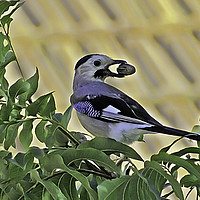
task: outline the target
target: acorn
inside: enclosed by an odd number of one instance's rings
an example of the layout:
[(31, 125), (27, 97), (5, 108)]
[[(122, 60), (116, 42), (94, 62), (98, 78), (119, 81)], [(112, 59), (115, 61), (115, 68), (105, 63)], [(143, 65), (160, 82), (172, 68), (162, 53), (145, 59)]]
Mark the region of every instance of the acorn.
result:
[(134, 66), (127, 63), (123, 63), (119, 65), (117, 69), (118, 74), (126, 76), (127, 75), (131, 75), (135, 73), (136, 72), (136, 68)]

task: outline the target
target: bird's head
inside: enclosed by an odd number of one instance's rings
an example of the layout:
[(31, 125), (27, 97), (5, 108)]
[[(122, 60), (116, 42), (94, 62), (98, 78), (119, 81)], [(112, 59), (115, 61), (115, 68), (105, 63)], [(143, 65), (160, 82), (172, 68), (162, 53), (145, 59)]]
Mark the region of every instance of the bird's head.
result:
[(91, 54), (83, 57), (76, 63), (75, 68), (75, 73), (74, 84), (75, 86), (77, 82), (79, 83), (83, 83), (83, 82), (87, 83), (89, 81), (103, 81), (108, 77), (124, 77), (124, 75), (122, 74), (115, 73), (110, 71), (109, 67), (116, 64), (124, 64), (127, 62), (123, 60), (115, 60), (105, 55), (97, 54)]

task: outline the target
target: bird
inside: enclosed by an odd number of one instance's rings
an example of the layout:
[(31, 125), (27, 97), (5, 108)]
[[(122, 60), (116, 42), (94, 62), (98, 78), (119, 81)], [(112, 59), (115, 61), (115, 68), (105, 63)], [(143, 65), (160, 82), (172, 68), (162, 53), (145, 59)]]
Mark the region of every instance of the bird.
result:
[[(78, 118), (83, 127), (94, 136), (99, 136), (111, 138), (123, 143), (130, 144), (140, 139), (142, 134), (150, 134), (159, 133), (177, 136), (184, 137), (194, 140), (200, 141), (200, 134), (177, 129), (163, 125), (155, 119), (135, 100), (117, 88), (105, 82), (105, 79), (109, 77), (122, 78), (126, 76), (126, 72), (123, 73), (123, 68), (130, 67), (131, 65), (124, 60), (116, 60), (102, 54), (89, 54), (79, 59), (75, 66), (75, 72), (73, 82), (73, 93), (70, 98), (71, 105), (75, 109)], [(118, 65), (122, 68), (121, 72), (117, 73), (113, 72), (108, 68), (113, 65)], [(135, 73), (135, 68), (132, 64), (132, 74)]]

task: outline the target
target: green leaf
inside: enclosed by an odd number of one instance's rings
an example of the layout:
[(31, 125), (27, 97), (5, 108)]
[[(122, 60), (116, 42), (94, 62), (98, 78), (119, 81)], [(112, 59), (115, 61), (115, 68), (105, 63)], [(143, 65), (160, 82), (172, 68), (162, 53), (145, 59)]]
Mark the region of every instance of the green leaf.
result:
[(100, 137), (95, 137), (95, 138), (89, 141), (82, 143), (78, 146), (78, 149), (82, 149), (91, 147), (102, 151), (106, 153), (121, 153), (130, 158), (142, 161), (144, 160), (141, 157), (135, 150), (128, 146), (115, 140), (110, 138)]
[(23, 5), (24, 2), (17, 4), (17, 6), (11, 10), (11, 12), (9, 14), (5, 15), (1, 18), (1, 23), (4, 27), (5, 28), (6, 23), (7, 25), (7, 35), (9, 32), (10, 23), (11, 23), (13, 19), (12, 20), (11, 16), (19, 7)]
[(142, 174), (138, 173), (139, 174), (134, 174), (132, 178), (130, 179), (130, 183), (128, 185), (127, 189), (124, 193), (123, 197), (124, 199), (128, 199), (136, 193), (136, 199), (140, 200), (141, 199), (156, 200), (160, 200), (160, 198), (158, 194), (158, 191), (156, 191), (154, 185), (151, 184), (150, 180), (145, 177), (144, 176), (142, 172)]
[(44, 151), (38, 147), (33, 147), (35, 146), (29, 148), (29, 152), (28, 153), (32, 154), (35, 158), (39, 159), (43, 157), (44, 155)]
[(0, 91), (0, 99), (3, 98), (5, 98), (5, 101), (9, 100), (8, 99), (7, 95), (1, 88)]
[(66, 173), (64, 173), (61, 177), (59, 181), (59, 185), (58, 185), (61, 190), (66, 197), (68, 197), (68, 199), (75, 200), (79, 200), (77, 191), (76, 186), (76, 182), (75, 184), (76, 179), (72, 176)]
[[(3, 68), (0, 68), (0, 88), (5, 92), (6, 96), (7, 96), (7, 92), (9, 84), (8, 83), (8, 82), (5, 77), (5, 72), (6, 72), (5, 68), (1, 69)], [(6, 101), (8, 98), (8, 97), (6, 97)]]
[(57, 124), (52, 124), (47, 126), (46, 127), (46, 133), (47, 135), (46, 134), (45, 144), (49, 147), (47, 148), (51, 148), (55, 143), (55, 133), (57, 129), (58, 125), (57, 127)]
[(5, 45), (4, 46), (4, 41), (7, 41), (7, 37), (1, 32), (0, 33), (0, 67), (5, 61), (5, 59), (6, 55), (10, 49), (10, 48), (9, 44)]
[(53, 96), (54, 95), (50, 94), (47, 100), (46, 104), (41, 105), (40, 109), (41, 109), (39, 112), (41, 116), (44, 116), (52, 118), (52, 117), (55, 113), (55, 109), (56, 109), (55, 105), (55, 101)]
[[(2, 85), (2, 81), (5, 77), (6, 69), (4, 68), (0, 68), (0, 82)], [(1, 85), (1, 87), (2, 87), (2, 86)]]
[(19, 123), (14, 123), (16, 124), (12, 124), (8, 126), (5, 140), (4, 144), (4, 148), (7, 150), (11, 145), (15, 147), (15, 140), (17, 136), (18, 132), (18, 129), (20, 125)]
[(30, 89), (30, 85), (29, 83), (25, 81), (21, 78), (22, 79), (17, 80), (9, 89), (9, 94), (12, 101), (15, 102), (15, 98), (19, 95), (29, 90)]
[(32, 141), (33, 137), (32, 131), (33, 127), (33, 120), (27, 120), (29, 121), (25, 121), (23, 124), (23, 128), (21, 132), (20, 131), (19, 139), (22, 145), (26, 152), (27, 151), (29, 150), (29, 147)]
[(5, 159), (3, 158), (9, 157), (7, 158), (12, 158), (12, 153), (10, 152), (5, 150), (1, 150), (0, 153), (0, 158)]
[[(103, 182), (103, 183), (99, 185), (97, 189), (98, 189), (98, 199), (101, 200), (108, 200), (112, 198), (117, 200), (119, 199), (123, 200), (122, 197), (124, 185), (126, 185), (128, 181), (130, 178), (130, 176), (122, 176), (122, 177), (110, 180), (107, 180)], [(118, 192), (119, 190), (119, 194)]]
[(27, 99), (30, 99), (33, 94), (35, 93), (38, 88), (38, 84), (39, 76), (38, 68), (36, 68), (36, 71), (34, 75), (25, 81), (28, 82), (30, 84), (30, 88), (28, 92)]
[(44, 157), (41, 161), (40, 159), (40, 163), (41, 167), (45, 169), (46, 171), (51, 173), (57, 169), (65, 169), (66, 167), (67, 166), (63, 163), (63, 159), (60, 154), (54, 153), (55, 152), (51, 153), (50, 153), (44, 156)]
[(14, 6), (18, 1), (1, 1), (0, 4), (0, 16), (9, 9), (10, 6)]
[(7, 125), (3, 124), (1, 124), (0, 127), (0, 143), (3, 143), (4, 140), (6, 135), (7, 130), (5, 129), (7, 129)]
[(11, 50), (7, 52), (5, 59), (5, 63), (7, 64), (12, 61), (15, 60), (15, 55)]
[[(5, 56), (5, 60), (2, 64), (0, 61), (0, 67), (1, 69), (6, 67), (7, 65), (16, 59), (15, 54), (9, 49), (8, 53), (7, 51)], [(9, 47), (8, 45), (7, 49)]]
[(181, 186), (174, 177), (166, 173), (168, 172), (164, 171), (160, 164), (154, 161), (146, 161), (145, 163), (145, 167), (151, 168), (152, 169), (156, 171), (161, 175), (167, 179), (171, 185), (176, 195), (180, 200), (184, 200), (183, 194), (181, 188)]
[(179, 157), (183, 156), (183, 155), (191, 153), (195, 153), (200, 155), (200, 148), (196, 147), (187, 147), (189, 148), (180, 149), (182, 150), (173, 153), (170, 155), (175, 155)]
[(186, 160), (182, 158), (178, 158), (180, 157), (174, 155), (170, 155), (164, 152), (160, 152), (159, 154), (155, 155), (154, 154), (151, 158), (152, 161), (163, 162), (167, 162), (175, 164), (179, 167), (183, 167), (185, 169), (191, 174), (195, 175), (199, 180), (200, 178), (200, 172), (198, 166), (196, 166), (192, 164)]
[(192, 128), (192, 132), (196, 133), (200, 133), (200, 125), (196, 125)]
[(81, 186), (80, 185), (79, 190), (80, 196), (79, 194), (80, 198), (77, 200), (82, 200), (89, 199), (89, 198), (88, 194), (85, 188)]
[(86, 190), (90, 198), (90, 200), (96, 200), (98, 199), (97, 196), (96, 192), (91, 188), (89, 183), (86, 177), (82, 174), (76, 171), (71, 170), (68, 168), (66, 168), (66, 171), (73, 176), (76, 180), (80, 181), (80, 182)]
[(55, 113), (52, 117), (53, 120), (59, 123), (59, 121), (60, 123), (63, 116), (62, 113)]
[(22, 119), (23, 116), (20, 114), (22, 109), (21, 107), (14, 105), (10, 113), (9, 120), (10, 121), (16, 121), (20, 119)]
[(36, 71), (34, 75), (25, 81), (28, 82), (30, 85), (30, 87), (28, 91), (24, 93), (19, 96), (19, 104), (23, 106), (27, 105), (26, 104), (26, 101), (31, 99), (32, 95), (35, 94), (35, 93), (38, 88), (38, 83), (39, 77), (38, 68), (36, 68)]
[(160, 195), (166, 180), (165, 178), (154, 170), (152, 169), (146, 168), (139, 171), (135, 170), (135, 173), (131, 176), (122, 176), (119, 178), (104, 181), (103, 183), (99, 184), (97, 188), (98, 190), (99, 200), (111, 200), (113, 199), (120, 200), (132, 199), (137, 200), (145, 199), (152, 200), (160, 200)]
[(9, 170), (8, 168), (9, 172), (9, 178), (12, 179), (16, 179), (14, 180), (19, 181), (24, 178), (26, 174), (24, 170), (18, 165), (16, 165), (16, 164), (12, 162), (12, 163), (9, 164)]
[(2, 104), (0, 111), (0, 121), (8, 121), (9, 119), (10, 114), (12, 110), (12, 103), (9, 99), (7, 103), (8, 104)]
[(55, 134), (55, 141), (56, 139), (55, 144), (56, 146), (60, 146), (63, 147), (67, 145), (69, 141), (68, 137), (62, 132), (58, 129), (56, 129)]
[(36, 136), (40, 142), (43, 142), (41, 143), (45, 142), (47, 134), (45, 128), (45, 127), (47, 123), (47, 121), (45, 121), (41, 120), (37, 125), (35, 129)]
[(25, 192), (23, 187), (22, 184), (18, 183), (17, 184), (16, 189), (22, 193), (24, 198), (24, 200), (31, 200)]
[(180, 182), (182, 186), (183, 185), (185, 187), (194, 187), (192, 186), (200, 187), (200, 178), (199, 180), (196, 176), (189, 174), (191, 175), (186, 175), (182, 178)]
[[(39, 183), (36, 188), (35, 185), (37, 184), (33, 184), (33, 181), (28, 182), (26, 181), (20, 181), (20, 183), (23, 187), (25, 192), (25, 196), (24, 194), (21, 194), (20, 198), (17, 199), (30, 200), (40, 200), (42, 197), (42, 193), (44, 189), (45, 191), (45, 188), (40, 184)], [(29, 190), (29, 189), (31, 189), (30, 193)]]
[(17, 154), (14, 158), (15, 159), (12, 159), (9, 161), (17, 165), (17, 166), (21, 166), (19, 167), (23, 168), (25, 164), (25, 159), (24, 161), (25, 154), (20, 152), (18, 153)]
[(69, 106), (65, 112), (64, 113), (61, 120), (61, 125), (62, 123), (63, 127), (67, 128), (71, 117), (72, 107), (73, 106)]
[[(105, 181), (97, 187), (98, 191), (98, 199), (101, 200), (126, 200), (123, 197), (125, 191), (128, 184), (132, 177), (128, 176), (122, 176), (122, 177), (110, 180), (107, 180)], [(132, 199), (134, 195), (134, 200), (137, 200), (137, 191), (132, 188), (132, 193), (136, 192), (135, 193), (132, 197)]]
[(70, 133), (69, 131), (70, 135), (74, 137), (75, 139), (76, 137), (76, 140), (80, 141), (78, 142), (83, 142), (87, 141), (87, 137), (85, 136), (88, 135), (80, 132), (70, 131)]
[(91, 188), (87, 178), (82, 174), (76, 171), (70, 169), (64, 164), (63, 159), (60, 154), (52, 153), (50, 154), (48, 154), (43, 160), (43, 165), (46, 170), (52, 172), (50, 171), (55, 171), (55, 169), (61, 169), (65, 171), (70, 175), (80, 182), (87, 191), (90, 197), (90, 200), (97, 200), (97, 195), (95, 191)]
[(78, 161), (85, 160), (91, 160), (100, 165), (112, 171), (114, 171), (120, 174), (120, 168), (116, 166), (114, 162), (108, 156), (102, 152), (93, 148), (86, 148), (82, 149), (68, 149), (62, 153), (62, 155), (64, 162), (66, 166), (70, 165), (71, 163), (80, 160)]
[(47, 191), (49, 190), (45, 190), (43, 189), (42, 195), (42, 199), (46, 200), (45, 199), (47, 200), (50, 199), (52, 199), (52, 198), (49, 192)]
[(30, 153), (29, 152), (25, 154), (23, 153), (19, 153), (15, 156), (15, 160), (16, 160), (19, 165), (20, 163), (20, 165), (26, 173), (30, 171), (33, 167), (34, 163), (34, 156)]
[(5, 198), (1, 198), (4, 200), (5, 199), (5, 200), (10, 199), (8, 200), (13, 199), (18, 199), (18, 197), (19, 197), (21, 193), (18, 192), (14, 187), (15, 186), (11, 186), (7, 188), (6, 187), (6, 191), (3, 190), (5, 194), (5, 197), (4, 195)]
[(7, 32), (8, 33), (10, 32), (8, 32), (10, 24), (11, 23), (13, 19), (11, 18), (11, 14), (10, 13), (6, 15), (1, 18), (1, 23), (5, 28), (5, 24), (7, 24), (7, 29), (8, 27)]
[(35, 170), (31, 170), (30, 175), (31, 173), (31, 178), (34, 179), (45, 187), (54, 200), (67, 200), (67, 199), (62, 192), (59, 187), (52, 182), (48, 180), (42, 180), (39, 175), (37, 171)]
[[(0, 159), (0, 170), (1, 168), (0, 173), (1, 180), (4, 179), (5, 180), (9, 178), (8, 164), (6, 160), (1, 158)], [(0, 190), (2, 188), (0, 185)]]
[[(160, 173), (156, 170), (152, 168), (145, 167), (145, 168), (139, 171), (136, 171), (136, 172), (141, 179), (141, 181), (143, 181), (148, 185), (148, 189), (150, 193), (153, 193), (153, 197), (154, 196), (159, 199), (163, 189), (164, 189), (167, 179)], [(143, 189), (142, 187), (141, 190)]]
[(55, 106), (53, 99), (52, 101), (53, 96), (52, 98), (52, 92), (45, 95), (41, 96), (37, 99), (37, 100), (32, 103), (27, 107), (27, 111), (29, 115), (36, 116), (36, 114), (40, 114), (42, 116), (48, 116), (52, 113), (55, 108), (54, 106)]

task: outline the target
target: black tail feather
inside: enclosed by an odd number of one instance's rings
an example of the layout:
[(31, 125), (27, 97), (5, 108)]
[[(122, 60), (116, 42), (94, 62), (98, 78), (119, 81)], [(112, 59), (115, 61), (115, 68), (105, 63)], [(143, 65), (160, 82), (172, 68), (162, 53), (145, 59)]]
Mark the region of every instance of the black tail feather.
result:
[(163, 126), (154, 126), (145, 128), (147, 130), (153, 132), (166, 134), (171, 135), (183, 137), (186, 137), (190, 139), (200, 141), (200, 133), (194, 133), (181, 130), (169, 127)]

